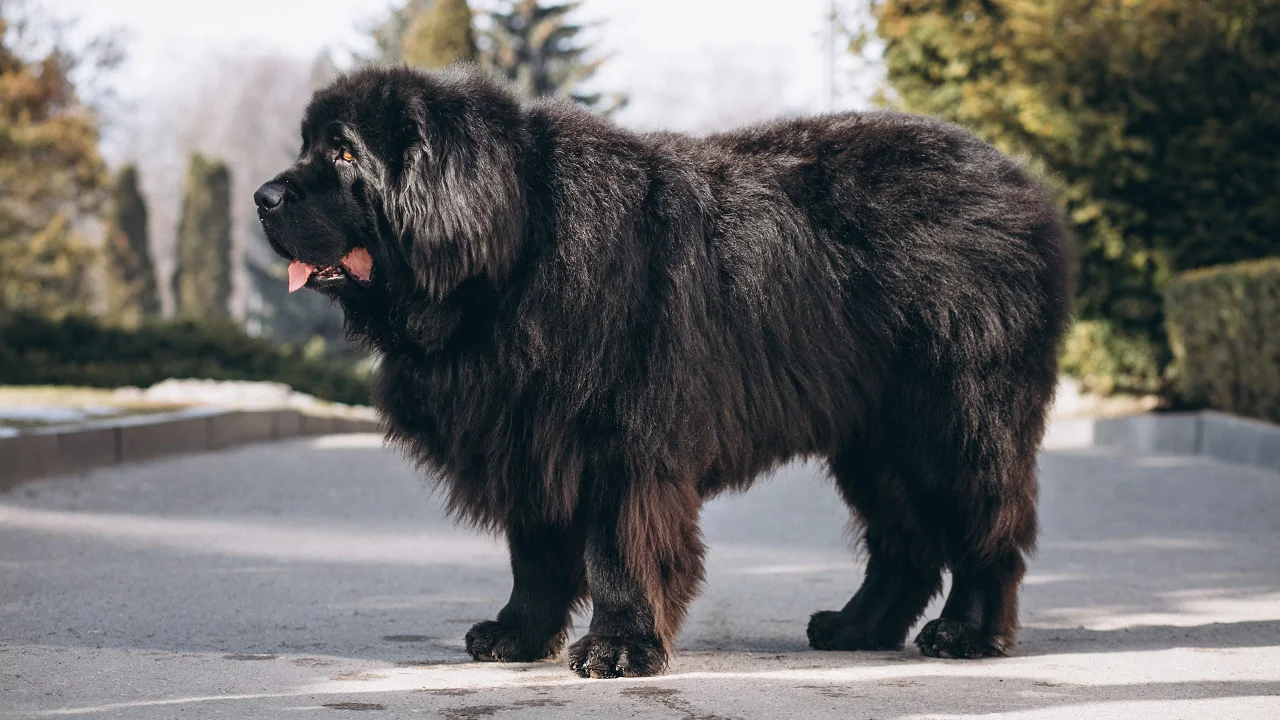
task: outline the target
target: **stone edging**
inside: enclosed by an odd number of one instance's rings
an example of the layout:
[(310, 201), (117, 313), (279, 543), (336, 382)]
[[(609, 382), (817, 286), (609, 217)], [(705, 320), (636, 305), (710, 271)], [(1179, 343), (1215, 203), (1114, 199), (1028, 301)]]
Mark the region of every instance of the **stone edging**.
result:
[[(211, 409), (195, 409), (186, 411), (93, 421), (72, 426), (45, 428), (10, 437), (0, 437), (0, 493), (28, 480), (181, 453), (216, 450), (248, 443), (332, 433), (381, 432), (378, 422), (369, 419), (311, 415), (294, 410), (234, 411)], [(1280, 472), (1280, 426), (1210, 411), (1203, 412), (1146, 414), (1114, 418), (1057, 419), (1051, 423), (1043, 443), (1046, 450), (1112, 447), (1130, 452), (1204, 456), (1231, 463), (1248, 465)]]
[(42, 428), (14, 436), (0, 438), (0, 493), (28, 480), (148, 459), (173, 454), (216, 450), (248, 443), (322, 434), (382, 431), (378, 423), (368, 419), (306, 414), (295, 410), (266, 410), (234, 411), (198, 408), (184, 411), (99, 420), (68, 426)]
[(1043, 445), (1048, 450), (1093, 447), (1112, 447), (1130, 452), (1184, 455), (1203, 455), (1226, 462), (1257, 467), (1280, 472), (1280, 426), (1261, 421), (1243, 418), (1211, 411), (1186, 413), (1160, 413), (1111, 418), (1057, 420), (1051, 424)]

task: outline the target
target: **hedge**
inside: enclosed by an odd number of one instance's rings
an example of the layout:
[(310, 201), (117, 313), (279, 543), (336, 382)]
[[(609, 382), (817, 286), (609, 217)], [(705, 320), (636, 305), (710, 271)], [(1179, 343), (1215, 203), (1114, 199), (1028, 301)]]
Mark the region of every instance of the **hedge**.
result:
[(300, 348), (273, 345), (263, 339), (251, 337), (232, 322), (154, 322), (132, 329), (104, 324), (92, 318), (73, 316), (58, 321), (32, 314), (0, 314), (0, 384), (69, 384), (98, 387), (147, 386), (169, 378), (272, 381), (286, 383), (294, 389), (327, 400), (352, 404), (370, 403), (370, 379), (352, 361), (311, 357)]
[(1095, 320), (1078, 320), (1071, 327), (1065, 340), (1061, 356), (1061, 368), (1063, 373), (1078, 380), (1084, 391), (1106, 396), (1116, 393), (1136, 395), (1163, 394), (1166, 388), (1165, 367), (1168, 353), (1156, 342), (1137, 336), (1118, 333), (1110, 322)]
[(1175, 391), (1184, 403), (1280, 422), (1280, 257), (1262, 260), (1198, 269), (1181, 274), (1172, 281), (1165, 292), (1165, 310), (1168, 335), (1174, 355)]

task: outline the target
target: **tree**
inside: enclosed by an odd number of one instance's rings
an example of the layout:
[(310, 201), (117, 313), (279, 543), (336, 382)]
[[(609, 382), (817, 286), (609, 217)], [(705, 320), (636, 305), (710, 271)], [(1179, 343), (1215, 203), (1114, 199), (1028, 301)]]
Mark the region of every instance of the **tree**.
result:
[(0, 311), (28, 310), (56, 314), (89, 308), (93, 298), (91, 277), (97, 255), (76, 229), (99, 209), (106, 180), (105, 166), (98, 151), (97, 114), (79, 99), (71, 75), (84, 57), (66, 48), (55, 38), (33, 39), (33, 27), (20, 4), (0, 1)]
[(232, 257), (231, 226), (230, 173), (223, 162), (194, 153), (190, 161), (177, 238), (177, 264), (174, 276), (174, 294), (178, 316), (192, 319), (229, 317)]
[(231, 316), (241, 318), (251, 301), (252, 281), (239, 258), (258, 252), (271, 257), (270, 249), (252, 235), (260, 224), (252, 197), (256, 188), (296, 160), (299, 146), (298, 121), (316, 85), (325, 83), (338, 73), (325, 55), (312, 62), (271, 52), (259, 54), (241, 53), (211, 57), (204, 66), (192, 69), (182, 90), (163, 97), (143, 122), (134, 121), (126, 143), (118, 143), (123, 155), (138, 165), (142, 190), (148, 201), (152, 245), (162, 299), (168, 308), (174, 308), (172, 273), (176, 262), (176, 233), (180, 223), (183, 187), (192, 153), (216, 156), (234, 169), (231, 192), (233, 258)]
[(130, 325), (161, 313), (155, 273), (149, 243), (147, 205), (140, 192), (137, 168), (128, 164), (117, 174), (113, 184), (106, 233), (108, 296), (108, 313), (114, 319)]
[(1159, 290), (1175, 270), (1280, 254), (1280, 75), (1280, 0), (877, 0), (874, 11), (891, 89), (885, 99), (907, 110), (941, 116), (964, 125), (1005, 151), (1026, 155), (1058, 184), (1059, 196), (1077, 236), (1079, 264), (1077, 313), (1083, 318), (1109, 321), (1121, 335), (1164, 344)]
[(383, 21), (369, 30), (375, 45), (376, 51), (372, 59), (384, 63), (397, 63), (404, 62), (403, 44), (412, 23), (418, 18), (426, 14), (432, 8), (433, 0), (407, 0), (405, 4), (396, 9)]
[(626, 103), (623, 95), (583, 94), (577, 91), (579, 84), (591, 77), (607, 58), (588, 59), (589, 47), (582, 43), (580, 35), (586, 26), (569, 22), (569, 15), (580, 6), (580, 1), (546, 5), (538, 0), (506, 0), (500, 8), (488, 14), (488, 27), (482, 35), (482, 61), (485, 66), (511, 81), (528, 97), (557, 96), (570, 97), (603, 113), (614, 112)]
[(474, 62), (477, 54), (476, 45), (472, 29), (472, 13), (466, 0), (436, 0), (427, 11), (419, 13), (407, 26), (403, 39), (401, 53), (405, 62), (414, 65), (434, 69), (442, 68), (456, 61)]
[[(460, 31), (465, 3), (461, 0), (409, 0), (371, 31), (377, 51), (373, 59), (385, 62), (404, 62), (431, 67), (442, 67), (454, 59), (473, 59), (483, 67), (511, 81), (528, 97), (555, 96), (571, 97), (606, 115), (623, 107), (627, 99), (621, 94), (582, 93), (578, 86), (590, 78), (603, 63), (606, 58), (590, 58), (590, 49), (580, 36), (587, 26), (570, 22), (569, 16), (581, 3), (544, 4), (538, 0), (504, 0), (496, 9), (481, 13), (474, 25), (468, 20), (466, 27), (480, 27), (471, 36), (475, 40), (464, 40)], [(421, 33), (441, 39), (427, 42), (418, 39)], [(427, 47), (444, 49), (427, 51)]]

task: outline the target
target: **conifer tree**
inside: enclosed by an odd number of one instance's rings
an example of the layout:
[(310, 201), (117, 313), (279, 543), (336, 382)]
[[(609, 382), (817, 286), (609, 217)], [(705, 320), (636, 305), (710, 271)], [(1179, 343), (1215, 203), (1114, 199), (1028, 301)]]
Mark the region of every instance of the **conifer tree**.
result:
[(230, 183), (229, 171), (223, 162), (196, 153), (191, 156), (177, 237), (177, 264), (174, 275), (174, 295), (178, 316), (190, 319), (229, 317), (232, 257)]
[(407, 0), (397, 9), (393, 10), (387, 18), (373, 27), (369, 32), (373, 40), (376, 50), (371, 59), (383, 63), (399, 63), (404, 61), (403, 45), (411, 25), (415, 20), (429, 11), (433, 4), (433, 0)]
[[(473, 60), (490, 71), (511, 81), (527, 97), (555, 96), (570, 97), (605, 115), (625, 106), (626, 98), (621, 94), (583, 93), (578, 86), (590, 78), (606, 59), (591, 56), (591, 49), (581, 34), (588, 28), (569, 19), (579, 2), (547, 3), (540, 0), (503, 0), (495, 10), (479, 14), (478, 22), (472, 22), (464, 0), (409, 0), (371, 31), (377, 51), (374, 58), (383, 62), (403, 62), (433, 68), (443, 67), (455, 59)], [(478, 28), (465, 37), (459, 28)]]
[(158, 315), (160, 308), (154, 269), (149, 243), (147, 206), (140, 192), (137, 168), (129, 164), (117, 174), (113, 184), (106, 228), (106, 266), (108, 286), (108, 312), (111, 319), (128, 324), (134, 324), (146, 318)]
[(580, 35), (587, 27), (570, 21), (569, 15), (580, 6), (581, 2), (547, 3), (536, 0), (506, 0), (499, 9), (488, 15), (489, 25), (482, 37), (482, 61), (485, 66), (511, 81), (528, 97), (557, 96), (570, 97), (603, 113), (612, 112), (626, 103), (623, 95), (584, 94), (578, 91), (578, 85), (592, 76), (607, 58), (589, 58), (590, 50)]
[(434, 69), (442, 68), (456, 61), (475, 62), (477, 52), (472, 27), (472, 13), (466, 0), (435, 0), (427, 11), (418, 14), (407, 26), (402, 44), (401, 53), (405, 62), (413, 65)]

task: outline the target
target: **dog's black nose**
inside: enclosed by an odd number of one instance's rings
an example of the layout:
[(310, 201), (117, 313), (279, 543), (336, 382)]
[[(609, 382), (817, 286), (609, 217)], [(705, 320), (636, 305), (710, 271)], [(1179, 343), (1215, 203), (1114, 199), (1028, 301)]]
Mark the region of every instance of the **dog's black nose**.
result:
[(254, 199), (257, 206), (262, 210), (271, 210), (279, 206), (285, 198), (285, 189), (283, 185), (272, 182), (269, 182), (262, 185), (254, 194)]

